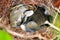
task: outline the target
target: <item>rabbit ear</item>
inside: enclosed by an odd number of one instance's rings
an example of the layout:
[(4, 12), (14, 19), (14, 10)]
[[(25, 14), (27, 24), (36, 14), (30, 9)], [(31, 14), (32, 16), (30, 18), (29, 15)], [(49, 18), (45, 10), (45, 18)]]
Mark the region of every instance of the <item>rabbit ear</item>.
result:
[(28, 17), (34, 14), (33, 10), (28, 10), (30, 11), (26, 11), (25, 14), (27, 17)]

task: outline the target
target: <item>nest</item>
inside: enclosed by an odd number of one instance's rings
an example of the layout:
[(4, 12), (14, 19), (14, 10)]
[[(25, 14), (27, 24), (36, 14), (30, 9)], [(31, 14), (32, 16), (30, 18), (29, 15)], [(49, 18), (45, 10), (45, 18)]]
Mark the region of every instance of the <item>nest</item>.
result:
[[(49, 28), (45, 28), (45, 31), (41, 30), (39, 30), (33, 33), (25, 32), (21, 29), (19, 28), (12, 27), (10, 24), (10, 18), (9, 20), (10, 10), (11, 12), (10, 8), (21, 3), (27, 4), (25, 3), (30, 4), (28, 1), (23, 2), (25, 1), (21, 2), (23, 0), (2, 0), (0, 3), (0, 18), (1, 16), (0, 21), (0, 27), (4, 29), (4, 30), (8, 32), (13, 36), (14, 40), (37, 40), (35, 39), (40, 40), (53, 40), (54, 38), (53, 39), (54, 35), (52, 34), (53, 30), (52, 32), (50, 28), (50, 31)], [(36, 1), (39, 6), (41, 1), (40, 2), (35, 0)], [(50, 3), (46, 4), (47, 3), (47, 1), (49, 0), (45, 1), (46, 3), (45, 4), (48, 6), (50, 6), (48, 4)], [(43, 4), (44, 4), (44, 3), (42, 0)], [(33, 3), (35, 3), (34, 1)]]

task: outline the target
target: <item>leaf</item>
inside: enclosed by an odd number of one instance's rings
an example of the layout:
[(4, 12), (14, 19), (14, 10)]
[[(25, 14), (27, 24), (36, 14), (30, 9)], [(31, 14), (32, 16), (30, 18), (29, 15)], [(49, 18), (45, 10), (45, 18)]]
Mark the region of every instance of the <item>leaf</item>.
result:
[[(49, 18), (53, 26), (54, 25), (54, 28), (57, 29), (58, 31), (60, 31), (60, 14), (54, 10), (52, 10), (52, 14), (51, 14), (51, 17)], [(59, 29), (59, 30), (58, 29)]]
[(53, 20), (53, 16), (50, 15), (49, 18), (49, 19), (52, 24)]
[[(56, 35), (54, 36), (58, 36), (57, 35), (59, 36), (54, 39), (55, 40), (60, 40), (60, 30), (55, 30), (58, 29), (60, 29), (60, 13), (59, 13), (55, 11), (54, 11), (51, 16), (53, 17), (53, 21), (50, 16), (49, 20), (50, 19), (52, 23), (50, 23), (56, 27), (54, 27), (55, 29), (52, 29)], [(53, 28), (53, 27), (52, 26), (52, 28)]]
[(7, 32), (2, 30), (0, 30), (0, 40), (12, 40), (12, 36)]
[[(54, 23), (53, 24), (60, 29), (60, 14), (58, 14), (54, 17), (56, 17)], [(55, 31), (56, 34), (59, 35), (55, 40), (60, 40), (60, 31)]]
[(60, 28), (60, 15), (59, 13), (55, 21), (54, 25)]
[[(55, 21), (54, 20), (54, 25), (60, 29), (60, 14), (57, 14)], [(54, 40), (60, 40), (60, 31), (55, 31), (55, 33), (59, 36)]]

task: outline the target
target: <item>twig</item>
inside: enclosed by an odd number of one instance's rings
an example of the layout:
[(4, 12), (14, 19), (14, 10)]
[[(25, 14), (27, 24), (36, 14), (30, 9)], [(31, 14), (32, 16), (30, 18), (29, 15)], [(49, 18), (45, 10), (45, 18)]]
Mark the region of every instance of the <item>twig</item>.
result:
[[(53, 10), (54, 8), (59, 14), (60, 12), (60, 8), (57, 8), (52, 5)], [(60, 7), (60, 6), (59, 5), (59, 7)]]
[(55, 18), (54, 16), (53, 24), (54, 24), (58, 15), (58, 14), (57, 12)]
[(8, 32), (13, 35), (21, 38), (30, 38), (39, 37), (37, 38), (46, 40), (48, 38), (43, 37), (41, 34), (37, 35), (31, 35), (25, 36), (27, 35), (17, 33), (8, 29), (7, 28), (7, 32)]
[(60, 29), (47, 21), (46, 20), (45, 24), (49, 24), (50, 26), (51, 27), (59, 31), (60, 31)]

